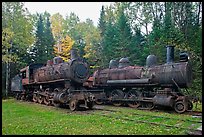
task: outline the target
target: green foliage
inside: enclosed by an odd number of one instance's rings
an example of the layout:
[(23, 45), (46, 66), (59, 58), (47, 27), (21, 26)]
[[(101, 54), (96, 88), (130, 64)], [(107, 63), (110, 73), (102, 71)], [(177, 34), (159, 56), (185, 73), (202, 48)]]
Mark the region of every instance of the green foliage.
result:
[(55, 56), (53, 54), (54, 50), (53, 52), (53, 47), (55, 43), (51, 28), (50, 16), (49, 13), (46, 19), (45, 30), (44, 34), (45, 33), (44, 35), (46, 36), (45, 39), (45, 44), (46, 50), (47, 52), (45, 53), (47, 53), (46, 56), (47, 59), (51, 59)]
[(23, 8), (23, 3), (21, 2), (3, 2), (2, 5), (2, 53), (2, 61), (5, 62), (14, 62), (18, 61), (19, 62), (23, 62), (22, 58), (23, 58), (26, 53), (28, 48), (30, 47), (34, 40), (34, 37), (32, 33), (33, 29), (33, 28), (30, 15), (29, 16), (28, 11)]
[(55, 43), (52, 32), (51, 27), (50, 18), (50, 14), (46, 12), (43, 14), (37, 14), (37, 16), (34, 15), (34, 17), (38, 17), (35, 20), (37, 21), (36, 26), (36, 35), (35, 33), (36, 40), (33, 46), (31, 47), (30, 52), (29, 63), (34, 63), (32, 62), (39, 63), (44, 63), (48, 60), (53, 58), (54, 56), (53, 51), (54, 53), (53, 47)]

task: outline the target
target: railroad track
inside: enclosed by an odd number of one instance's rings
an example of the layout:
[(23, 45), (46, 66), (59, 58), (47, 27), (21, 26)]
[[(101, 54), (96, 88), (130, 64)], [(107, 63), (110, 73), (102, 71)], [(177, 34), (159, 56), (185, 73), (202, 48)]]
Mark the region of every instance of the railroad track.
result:
[[(132, 115), (143, 116), (148, 116), (157, 118), (170, 119), (176, 120), (185, 121), (193, 122), (202, 123), (202, 121), (191, 120), (187, 119), (183, 119), (168, 117), (153, 115), (141, 114), (134, 112), (130, 113), (128, 113)], [(95, 108), (95, 110), (101, 110), (113, 112), (117, 112), (122, 114), (126, 114), (123, 112), (118, 110), (114, 110), (106, 109)], [(202, 113), (200, 113), (201, 115), (202, 117)]]
[[(193, 125), (202, 125), (202, 114), (201, 112), (201, 117), (197, 117), (199, 118), (196, 120), (185, 119), (172, 117), (163, 116), (153, 115), (146, 114), (142, 114), (135, 112), (128, 112), (128, 113), (118, 110), (114, 109), (100, 108), (94, 107), (93, 111), (94, 110), (100, 110), (100, 113), (89, 113), (92, 115), (98, 115), (113, 119), (119, 119), (131, 122), (140, 123), (144, 123), (152, 125), (163, 126), (164, 126), (167, 128), (174, 128), (183, 129), (186, 131), (194, 131), (195, 129), (195, 128), (188, 126), (190, 127), (186, 127), (180, 126), (184, 123), (187, 123)], [(172, 123), (172, 125), (168, 124), (164, 124), (164, 119), (165, 121), (170, 120), (174, 120), (177, 122), (173, 125)], [(160, 119), (160, 122), (150, 122), (156, 119)], [(144, 118), (145, 116), (145, 120), (140, 120)], [(195, 114), (193, 113), (191, 112), (191, 114)], [(131, 119), (130, 117), (131, 115)], [(108, 112), (110, 113), (107, 113)], [(119, 114), (121, 115), (118, 115)], [(138, 119), (135, 119), (136, 118)]]
[[(186, 131), (190, 131), (190, 135), (194, 135), (194, 131), (197, 135), (198, 132), (202, 134), (202, 127), (199, 131), (197, 130), (196, 132), (195, 128), (188, 126), (190, 127), (184, 127), (180, 126), (184, 123), (180, 123), (183, 122), (193, 125), (202, 125), (202, 113), (197, 111), (184, 112), (186, 113), (184, 114), (179, 114), (182, 115), (190, 115), (195, 116), (197, 120), (185, 119), (172, 117), (164, 116), (157, 115), (143, 114), (136, 112), (124, 112), (120, 110), (116, 109), (118, 107), (108, 106), (111, 109), (105, 108), (106, 105), (95, 105), (93, 108), (93, 110), (88, 110), (88, 111), (84, 109), (85, 110), (84, 112), (82, 108), (82, 111), (74, 111), (68, 110), (70, 114), (71, 113), (78, 113), (85, 114), (96, 115), (118, 120), (119, 119), (131, 122), (138, 123), (144, 123), (152, 125), (163, 126), (167, 128), (174, 128), (183, 129)], [(166, 124), (164, 124), (164, 120), (173, 120), (177, 121), (174, 125)], [(150, 121), (154, 120), (156, 119), (160, 119), (160, 121), (158, 122), (152, 122)], [(125, 108), (129, 109), (130, 108), (124, 107), (121, 108)], [(145, 116), (145, 120), (140, 120), (144, 118)], [(60, 108), (63, 109), (68, 109), (66, 108)], [(173, 113), (177, 114), (178, 113), (173, 112), (172, 115)], [(51, 106), (49, 107), (53, 107), (55, 106)], [(152, 110), (153, 112), (156, 110)], [(130, 117), (131, 115), (131, 119)], [(138, 119), (135, 119), (136, 118)]]

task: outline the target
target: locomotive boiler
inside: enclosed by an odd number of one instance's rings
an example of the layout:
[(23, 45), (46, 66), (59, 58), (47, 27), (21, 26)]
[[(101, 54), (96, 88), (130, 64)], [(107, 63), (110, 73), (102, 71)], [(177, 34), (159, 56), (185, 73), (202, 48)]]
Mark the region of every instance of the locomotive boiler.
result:
[[(137, 108), (138, 107), (142, 107), (151, 109), (155, 106), (163, 106), (170, 107), (174, 108), (176, 112), (181, 113), (192, 109), (192, 104), (188, 97), (182, 94), (181, 89), (183, 88), (187, 88), (191, 85), (192, 81), (192, 69), (187, 53), (180, 53), (180, 61), (176, 63), (174, 61), (174, 46), (167, 46), (167, 63), (160, 65), (157, 64), (157, 59), (155, 55), (149, 55), (146, 60), (146, 66), (130, 66), (129, 58), (123, 58), (119, 60), (119, 64), (114, 60), (110, 60), (109, 68), (105, 69), (98, 69), (93, 75), (92, 87), (98, 88), (102, 88), (105, 90), (105, 94), (103, 98), (110, 101), (116, 106), (120, 106), (124, 101), (131, 107)], [(100, 102), (101, 98), (97, 98), (97, 103), (103, 103)]]
[(34, 75), (35, 78), (34, 79), (35, 82), (42, 82), (55, 80), (64, 79), (68, 79), (72, 82), (78, 83), (80, 84), (84, 82), (88, 79), (89, 73), (89, 67), (87, 62), (85, 62), (85, 60), (78, 57), (75, 50), (71, 50), (71, 59), (69, 62), (63, 63), (63, 62), (62, 58), (58, 57), (53, 58), (53, 62), (49, 60), (48, 59), (47, 65), (38, 69)]
[(94, 95), (83, 88), (83, 83), (88, 79), (89, 75), (89, 65), (84, 59), (79, 57), (77, 53), (76, 49), (72, 49), (70, 55), (71, 53), (71, 58), (68, 62), (64, 62), (61, 57), (56, 57), (52, 60), (48, 60), (46, 65), (42, 64), (32, 64), (20, 70), (21, 74), (13, 78), (11, 88), (13, 91), (17, 93), (16, 96), (17, 99), (28, 100), (30, 99), (37, 103), (49, 105), (60, 106), (64, 106), (68, 105), (71, 110), (77, 110), (82, 103), (87, 108), (91, 109), (94, 104)]

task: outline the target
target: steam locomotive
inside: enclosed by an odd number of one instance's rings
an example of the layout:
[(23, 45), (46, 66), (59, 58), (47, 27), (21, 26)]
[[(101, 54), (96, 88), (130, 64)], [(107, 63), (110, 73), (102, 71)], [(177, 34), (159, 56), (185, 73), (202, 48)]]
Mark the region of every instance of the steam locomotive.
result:
[(116, 106), (120, 106), (124, 103), (133, 108), (141, 108), (152, 109), (156, 106), (162, 106), (174, 108), (176, 112), (181, 113), (192, 109), (193, 105), (189, 97), (184, 95), (181, 91), (182, 88), (187, 89), (191, 85), (192, 79), (192, 67), (190, 63), (189, 58), (187, 53), (180, 53), (180, 61), (176, 63), (174, 61), (174, 46), (167, 46), (167, 63), (160, 65), (157, 64), (157, 59), (155, 55), (149, 55), (146, 60), (146, 66), (130, 66), (130, 61), (126, 58), (121, 58), (118, 64), (116, 60), (111, 60), (109, 64), (109, 68), (105, 69), (99, 69), (94, 72), (93, 76), (88, 79), (83, 85), (88, 89), (102, 89), (105, 91), (102, 93), (94, 93), (96, 100), (96, 104), (101, 104), (104, 102), (108, 101), (112, 103)]
[(71, 59), (67, 62), (63, 62), (62, 58), (58, 57), (53, 58), (53, 60), (48, 60), (46, 65), (42, 64), (32, 64), (20, 70), (20, 74), (14, 77), (11, 82), (11, 89), (16, 95), (16, 99), (27, 100), (32, 100), (37, 103), (49, 105), (60, 106), (68, 106), (73, 111), (79, 108), (82, 103), (87, 108), (91, 109), (94, 104), (94, 95), (90, 92), (83, 88), (83, 83), (88, 79), (89, 75), (89, 65), (84, 59), (79, 57), (77, 53), (76, 49), (71, 49)]
[(187, 53), (180, 53), (180, 61), (176, 63), (174, 61), (174, 46), (167, 46), (167, 63), (160, 65), (157, 64), (157, 57), (154, 55), (149, 55), (146, 60), (146, 66), (130, 66), (130, 61), (126, 58), (121, 58), (118, 63), (116, 60), (111, 60), (107, 69), (99, 69), (94, 72), (93, 76), (89, 77), (89, 65), (85, 60), (79, 57), (76, 50), (72, 49), (71, 52), (71, 59), (67, 62), (63, 62), (62, 58), (56, 57), (52, 60), (48, 60), (46, 65), (42, 64), (32, 64), (20, 70), (20, 74), (14, 77), (11, 82), (11, 90), (16, 93), (16, 98), (23, 100), (32, 100), (37, 103), (57, 106), (68, 105), (71, 110), (77, 110), (82, 103), (87, 108), (91, 109), (93, 107), (94, 103), (101, 104), (108, 101), (114, 104), (112, 105), (119, 106), (126, 104), (133, 108), (141, 108), (152, 109), (156, 106), (162, 106), (174, 108), (175, 112), (182, 113), (192, 109), (193, 105), (189, 97), (184, 95), (181, 91), (181, 89), (186, 89), (192, 84), (192, 67)]

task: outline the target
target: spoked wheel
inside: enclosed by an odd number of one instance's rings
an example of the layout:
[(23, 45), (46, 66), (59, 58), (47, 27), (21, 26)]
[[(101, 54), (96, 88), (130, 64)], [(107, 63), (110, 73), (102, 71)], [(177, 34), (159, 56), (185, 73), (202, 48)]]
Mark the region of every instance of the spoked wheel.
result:
[(44, 100), (43, 100), (45, 104), (46, 105), (50, 105), (51, 104), (49, 99), (49, 95), (48, 94), (45, 98), (44, 96)]
[(51, 103), (50, 99), (49, 101), (50, 97), (49, 93), (49, 89), (48, 87), (45, 91), (46, 96), (44, 97), (44, 101), (45, 105), (50, 105)]
[(33, 102), (37, 103), (38, 101), (38, 99), (37, 94), (33, 94)]
[(25, 97), (26, 102), (27, 101), (30, 101), (30, 95), (28, 93)]
[(152, 110), (154, 108), (155, 104), (152, 102), (146, 102), (145, 104), (145, 108), (150, 109), (148, 110)]
[(95, 102), (96, 104), (101, 105), (103, 104), (103, 101), (99, 99), (96, 99)]
[(19, 93), (16, 93), (16, 97), (15, 95), (16, 100), (20, 100), (20, 96)]
[(114, 106), (118, 106), (117, 107), (122, 105), (123, 104), (122, 101), (118, 101), (114, 99), (123, 99), (124, 98), (124, 94), (122, 90), (116, 89), (117, 90), (113, 90), (111, 94), (111, 98), (114, 100), (112, 102)]
[(73, 111), (77, 110), (78, 108), (78, 101), (74, 99), (72, 100), (70, 100), (69, 105), (70, 110)]
[(20, 100), (25, 101), (26, 98), (24, 94), (22, 96), (21, 94)]
[(87, 106), (89, 109), (93, 109), (94, 103), (92, 100), (91, 102), (87, 102)]
[(174, 106), (174, 108), (177, 113), (181, 113), (185, 112), (186, 108), (186, 104), (182, 101), (177, 101)]
[[(128, 104), (128, 106), (134, 108), (138, 108), (140, 106), (140, 102), (138, 101), (129, 101)], [(129, 91), (131, 92), (128, 92), (127, 97), (129, 99), (138, 99), (138, 97), (137, 93), (132, 92), (134, 91)]]
[(39, 95), (38, 98), (38, 103), (42, 104), (44, 99), (43, 100), (43, 96)]
[(193, 103), (190, 101), (188, 101), (188, 111), (191, 111), (193, 107)]

